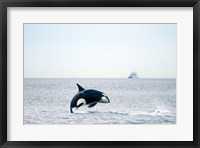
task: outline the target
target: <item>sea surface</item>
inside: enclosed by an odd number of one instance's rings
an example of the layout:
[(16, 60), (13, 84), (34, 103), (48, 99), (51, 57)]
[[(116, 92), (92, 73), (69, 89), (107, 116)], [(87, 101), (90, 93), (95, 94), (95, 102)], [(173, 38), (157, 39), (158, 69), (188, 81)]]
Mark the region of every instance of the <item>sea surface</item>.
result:
[[(75, 125), (80, 124), (84, 125), (95, 124), (176, 124), (176, 79), (84, 79), (50, 78), (24, 78), (24, 124), (40, 124), (44, 125), (55, 124), (70, 124)], [(87, 89), (95, 89), (103, 92), (108, 95), (111, 103), (99, 103), (90, 109), (86, 106), (74, 110), (75, 113), (70, 113), (70, 104), (71, 100), (78, 91), (76, 84), (77, 83)]]

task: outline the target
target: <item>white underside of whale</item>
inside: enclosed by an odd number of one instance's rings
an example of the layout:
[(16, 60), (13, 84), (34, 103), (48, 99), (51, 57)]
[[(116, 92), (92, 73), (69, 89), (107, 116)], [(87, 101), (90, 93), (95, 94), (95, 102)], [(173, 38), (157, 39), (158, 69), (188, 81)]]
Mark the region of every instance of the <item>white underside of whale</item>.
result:
[(102, 99), (99, 100), (100, 103), (109, 103), (109, 99), (108, 101), (107, 97), (104, 96), (100, 98)]

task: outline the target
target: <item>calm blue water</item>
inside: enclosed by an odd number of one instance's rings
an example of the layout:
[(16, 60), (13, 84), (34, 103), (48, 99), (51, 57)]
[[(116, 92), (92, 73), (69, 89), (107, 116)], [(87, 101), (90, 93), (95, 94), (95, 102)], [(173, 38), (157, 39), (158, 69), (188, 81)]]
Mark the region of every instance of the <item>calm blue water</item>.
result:
[[(24, 124), (176, 124), (176, 79), (135, 79), (137, 80), (129, 79), (54, 79), (24, 78)], [(77, 82), (86, 89), (97, 89), (107, 94), (110, 100), (108, 104), (99, 103), (92, 108), (82, 107), (79, 109), (75, 110), (75, 113), (71, 114), (69, 109), (71, 100), (78, 90), (76, 84)]]

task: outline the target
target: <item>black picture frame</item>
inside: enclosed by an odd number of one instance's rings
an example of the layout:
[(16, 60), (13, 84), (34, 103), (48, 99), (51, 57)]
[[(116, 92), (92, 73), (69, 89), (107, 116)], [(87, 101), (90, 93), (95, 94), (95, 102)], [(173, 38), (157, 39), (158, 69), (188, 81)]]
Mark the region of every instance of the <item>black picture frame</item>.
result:
[[(24, 147), (81, 147), (167, 147), (171, 147), (169, 148), (178, 147), (190, 148), (193, 147), (200, 147), (200, 130), (199, 125), (200, 115), (199, 86), (200, 82), (199, 78), (200, 72), (200, 55), (199, 57), (200, 51), (200, 0), (1, 0), (0, 3), (0, 79), (0, 131), (0, 146), (6, 148), (15, 147), (13, 148)], [(59, 141), (61, 142), (55, 141), (7, 141), (7, 8), (10, 7), (193, 7), (193, 141), (114, 141), (116, 142), (110, 141)]]

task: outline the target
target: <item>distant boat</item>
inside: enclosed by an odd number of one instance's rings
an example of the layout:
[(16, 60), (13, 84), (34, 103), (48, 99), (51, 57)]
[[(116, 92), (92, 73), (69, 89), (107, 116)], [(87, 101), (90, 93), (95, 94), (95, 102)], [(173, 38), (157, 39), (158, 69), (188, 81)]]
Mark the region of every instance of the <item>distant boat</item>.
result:
[(139, 78), (136, 72), (132, 72), (128, 77), (128, 78), (133, 79), (138, 79)]

